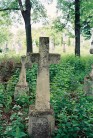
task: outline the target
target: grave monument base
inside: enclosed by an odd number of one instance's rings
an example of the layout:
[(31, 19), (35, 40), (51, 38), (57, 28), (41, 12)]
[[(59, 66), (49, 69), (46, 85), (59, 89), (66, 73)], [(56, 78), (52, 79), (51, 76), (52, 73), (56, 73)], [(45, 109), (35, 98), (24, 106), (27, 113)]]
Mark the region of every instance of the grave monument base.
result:
[(15, 100), (20, 97), (24, 95), (28, 95), (29, 91), (29, 88), (27, 84), (27, 86), (17, 85), (16, 85), (14, 94), (14, 98)]
[(55, 120), (53, 115), (54, 115), (53, 109), (48, 110), (44, 111), (39, 111), (35, 109), (35, 106), (30, 106), (29, 111), (29, 124), (28, 131), (30, 138), (51, 138), (51, 135), (54, 130), (55, 124)]

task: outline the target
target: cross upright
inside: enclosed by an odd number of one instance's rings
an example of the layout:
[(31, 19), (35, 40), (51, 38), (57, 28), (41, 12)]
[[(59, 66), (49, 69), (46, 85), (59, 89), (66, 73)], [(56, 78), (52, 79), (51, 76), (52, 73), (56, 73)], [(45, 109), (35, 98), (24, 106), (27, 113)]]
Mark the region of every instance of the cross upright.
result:
[(25, 68), (26, 64), (26, 56), (22, 56), (21, 59), (21, 64), (19, 63), (18, 65), (17, 63), (15, 67), (19, 67), (20, 68), (21, 67), (20, 75), (19, 76), (19, 80), (15, 88), (14, 97), (14, 99), (16, 99), (20, 96), (25, 94), (29, 92), (29, 89), (28, 84), (26, 80), (26, 66)]
[(36, 94), (36, 98), (35, 109), (40, 111), (44, 111), (50, 109), (50, 90), (49, 75), (49, 65), (52, 64), (57, 64), (60, 59), (60, 55), (58, 54), (49, 54), (49, 37), (40, 37), (39, 42), (39, 53), (32, 54), (28, 55), (28, 59), (29, 59), (31, 63), (38, 63), (38, 72), (37, 79)]
[(26, 62), (26, 56), (22, 56), (21, 59), (21, 70), (19, 78), (19, 81), (17, 85), (26, 86), (27, 86), (26, 77), (26, 70), (25, 66)]

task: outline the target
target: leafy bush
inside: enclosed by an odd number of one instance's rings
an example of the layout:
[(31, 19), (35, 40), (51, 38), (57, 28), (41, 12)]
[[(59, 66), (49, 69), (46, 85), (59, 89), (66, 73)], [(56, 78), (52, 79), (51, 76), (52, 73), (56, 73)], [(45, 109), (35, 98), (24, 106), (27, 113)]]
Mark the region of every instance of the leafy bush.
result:
[(85, 96), (84, 93), (68, 93), (64, 92), (64, 93), (60, 91), (57, 94), (54, 99), (54, 94), (53, 97), (52, 102), (56, 115), (56, 125), (57, 129), (55, 133), (55, 138), (70, 138), (87, 137), (92, 138), (93, 136), (93, 104), (93, 96), (92, 98), (88, 97)]
[(62, 64), (58, 66), (58, 70), (59, 70), (55, 77), (54, 78), (53, 82), (52, 83), (52, 92), (54, 90), (53, 87), (54, 86), (55, 88), (55, 86), (59, 89), (64, 90), (62, 89), (66, 90), (73, 91), (78, 87), (78, 80), (74, 73), (74, 67), (73, 67), (68, 63), (66, 64)]
[(24, 131), (24, 127), (26, 126), (24, 126), (21, 113), (20, 112), (18, 113), (13, 113), (10, 117), (11, 122), (6, 128), (5, 132), (4, 133), (5, 137), (17, 138), (21, 138), (25, 137), (26, 138), (27, 135)]
[(37, 72), (37, 68), (38, 69), (37, 65), (32, 65), (34, 66), (30, 69), (27, 69), (27, 81), (29, 85), (29, 89), (30, 91), (29, 95), (30, 97), (30, 101), (32, 101), (32, 104), (35, 100), (36, 88)]
[(86, 97), (83, 91), (83, 83), (85, 75), (87, 75), (89, 72), (91, 68), (92, 61), (93, 59), (91, 58), (87, 58), (69, 57), (65, 57), (57, 67), (59, 72), (55, 76), (51, 85), (51, 103), (53, 107), (55, 112), (56, 124), (56, 131), (54, 135), (55, 138), (72, 138), (87, 137), (92, 138), (93, 136), (93, 131), (92, 133), (93, 127), (93, 96), (91, 99), (90, 97)]
[(27, 137), (28, 138), (27, 132), (24, 131), (27, 129), (27, 119), (26, 119), (28, 116), (28, 111), (29, 105), (27, 104), (29, 104), (27, 97), (22, 98), (22, 96), (20, 100), (19, 98), (18, 101), (14, 101), (12, 97), (11, 92), (5, 91), (4, 87), (2, 86), (4, 85), (0, 85), (0, 138), (9, 138), (7, 137), (16, 138), (21, 138), (25, 137), (25, 138)]

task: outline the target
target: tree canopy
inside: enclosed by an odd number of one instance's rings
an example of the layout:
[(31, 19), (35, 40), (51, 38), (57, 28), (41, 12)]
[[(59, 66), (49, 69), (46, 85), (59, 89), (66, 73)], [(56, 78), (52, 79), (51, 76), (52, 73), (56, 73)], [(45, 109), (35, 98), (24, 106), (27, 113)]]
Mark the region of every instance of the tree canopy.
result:
[[(75, 12), (75, 0), (57, 0), (57, 6), (58, 10), (60, 13), (58, 18), (56, 19), (55, 26), (58, 30), (62, 30), (68, 23), (70, 23), (74, 26), (71, 27), (74, 29)], [(81, 0), (80, 3), (80, 18), (81, 32), (84, 37), (89, 38), (90, 38), (90, 30), (93, 26), (93, 15), (92, 17), (93, 9), (93, 2), (92, 0), (86, 1), (88, 0)]]
[[(25, 0), (20, 1), (22, 0), (10, 0), (10, 2), (7, 0), (2, 0), (4, 1), (0, 0), (0, 11), (4, 11), (4, 14), (7, 13), (5, 14), (11, 18), (9, 19), (13, 18), (11, 14), (12, 13), (14, 17), (15, 15), (17, 13), (19, 18), (18, 18), (19, 20), (21, 15), (20, 12), (22, 9), (22, 7), (24, 11), (26, 9)], [(32, 20), (35, 22), (39, 21), (44, 18), (46, 17), (46, 11), (44, 7), (40, 1), (36, 0), (32, 0), (30, 1), (31, 3), (31, 7), (32, 11), (31, 12)], [(20, 8), (19, 2), (23, 3), (22, 4), (22, 5)], [(15, 14), (13, 14), (13, 13), (15, 13)]]
[(46, 17), (46, 13), (44, 7), (41, 3), (40, 1), (36, 0), (11, 0), (9, 4), (9, 1), (7, 0), (3, 0), (5, 1), (0, 1), (0, 11), (2, 12), (6, 12), (6, 16), (4, 17), (9, 16), (10, 18), (8, 19), (12, 20), (13, 19), (14, 21), (16, 13), (19, 21), (21, 16), (22, 16), (24, 20), (25, 25), (26, 37), (27, 53), (29, 52), (33, 52), (32, 47), (32, 42), (31, 27), (32, 19), (34, 22), (38, 21), (42, 20), (41, 19)]

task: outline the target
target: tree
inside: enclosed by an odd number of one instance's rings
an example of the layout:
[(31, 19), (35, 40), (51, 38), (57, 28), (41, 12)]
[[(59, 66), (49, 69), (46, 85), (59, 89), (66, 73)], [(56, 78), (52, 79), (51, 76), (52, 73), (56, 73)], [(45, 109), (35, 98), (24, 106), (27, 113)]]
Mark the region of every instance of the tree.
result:
[(80, 0), (75, 0), (75, 54), (76, 56), (80, 56)]
[[(0, 46), (1, 48), (4, 42), (5, 44), (5, 41), (8, 41), (10, 36), (11, 36), (10, 30), (8, 29), (10, 29), (9, 25), (11, 24), (11, 20), (10, 22), (8, 14), (7, 17), (6, 14), (7, 13), (0, 12)], [(6, 15), (6, 18), (3, 17), (5, 17)]]
[(18, 0), (20, 7), (21, 11), (25, 24), (26, 35), (27, 49), (27, 54), (29, 52), (33, 52), (32, 49), (32, 42), (31, 29), (30, 17), (31, 5), (30, 0), (25, 0), (25, 5), (26, 9), (24, 11), (23, 7), (22, 2), (21, 0)]
[(83, 0), (79, 3), (81, 3), (81, 33), (85, 38), (86, 39), (90, 39), (91, 35), (91, 28), (93, 28), (93, 15), (92, 17), (93, 9), (93, 0), (88, 0), (90, 1), (86, 0)]
[(17, 12), (18, 14), (18, 11), (21, 11), (22, 16), (24, 20), (25, 26), (26, 36), (27, 48), (27, 52), (33, 52), (32, 49), (32, 43), (31, 28), (31, 17), (30, 12), (31, 14), (31, 9), (33, 9), (33, 19), (35, 23), (37, 19), (39, 22), (39, 18), (41, 19), (42, 17), (46, 17), (45, 10), (42, 4), (36, 0), (30, 0), (32, 1), (28, 0), (23, 0), (25, 1), (20, 0), (16, 1), (18, 0), (12, 0), (9, 4), (8, 0), (3, 0), (5, 1), (1, 1), (0, 11), (5, 11), (6, 13), (6, 10), (9, 15), (11, 11), (12, 12)]

